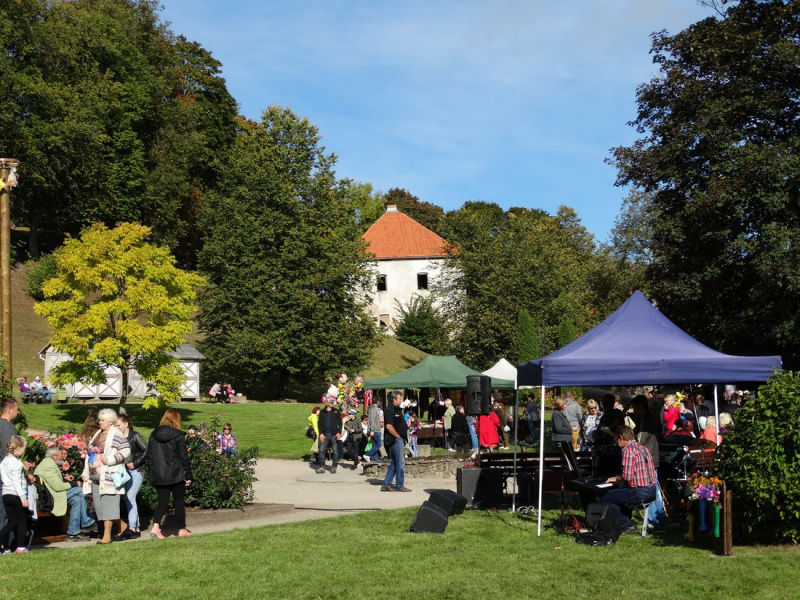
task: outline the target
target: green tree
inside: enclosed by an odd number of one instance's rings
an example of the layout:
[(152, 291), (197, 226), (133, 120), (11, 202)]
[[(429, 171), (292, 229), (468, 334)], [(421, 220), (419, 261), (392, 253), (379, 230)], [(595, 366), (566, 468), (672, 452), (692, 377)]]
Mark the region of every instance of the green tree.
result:
[(592, 265), (593, 247), (591, 236), (580, 225), (572, 210), (564, 208), (554, 217), (537, 210), (514, 209), (504, 212), (496, 204), (472, 202), (446, 215), (443, 227), (444, 236), (457, 250), (447, 259), (440, 282), (434, 286), (446, 316), (456, 354), (470, 366), (480, 369), (487, 368), (516, 348), (517, 320), (520, 309), (525, 309), (539, 326), (539, 353), (543, 356), (556, 347), (558, 323), (568, 317), (583, 332), (599, 318), (588, 303), (587, 278)]
[(439, 234), (444, 212), (442, 208), (431, 203), (422, 201), (417, 197), (404, 189), (398, 188), (392, 188), (385, 194), (384, 199), (385, 206), (392, 205), (396, 205), (399, 211), (412, 218), (425, 227), (438, 234)]
[(343, 180), (341, 184), (346, 202), (350, 204), (356, 222), (362, 231), (366, 231), (384, 212), (385, 206), (385, 197), (383, 193), (379, 191), (373, 191), (373, 187), (371, 183), (363, 183), (347, 180)]
[(518, 314), (517, 323), (517, 334), (516, 338), (517, 346), (517, 363), (525, 363), (540, 357), (538, 336), (537, 336), (534, 322), (529, 313), (526, 309), (521, 309)]
[(210, 195), (201, 218), (206, 236), (199, 263), (210, 284), (201, 297), (199, 323), (207, 338), (203, 347), (211, 375), (237, 382), (236, 388), (285, 396), (290, 377), (303, 381), (331, 376), (335, 372), (356, 372), (364, 367), (378, 338), (373, 319), (366, 313), (370, 272), (360, 229), (345, 195), (347, 185), (339, 185), (334, 176), (335, 155), (326, 154), (316, 127), (283, 107), (273, 106), (264, 111), (261, 122), (242, 130), (231, 152), (229, 166), (221, 176), (218, 190)]
[(5, 83), (0, 88), (0, 147), (21, 161), (20, 173), (25, 183), (16, 192), (12, 215), (18, 224), (30, 226), (29, 251), (38, 258), (40, 234), (47, 245), (58, 246), (66, 232), (76, 236), (88, 223), (102, 222), (110, 226), (121, 221), (135, 221), (154, 226), (154, 240), (178, 247), (184, 263), (191, 264), (197, 244), (196, 214), (205, 189), (214, 182), (214, 160), (223, 155), (235, 136), (236, 106), (219, 74), (219, 63), (198, 45), (173, 36), (158, 19), (158, 4), (152, 0), (81, 0), (54, 2), (47, 0), (24, 0), (0, 3), (0, 78)]
[(440, 313), (434, 304), (434, 297), (414, 295), (405, 306), (396, 300), (400, 323), (396, 326), (395, 336), (398, 340), (429, 354), (445, 354), (447, 347), (447, 337), (442, 318)]
[(562, 348), (572, 342), (576, 339), (576, 329), (574, 324), (568, 319), (562, 319), (558, 326), (558, 347)]
[(122, 374), (120, 406), (124, 406), (129, 392), (128, 369), (135, 368), (144, 379), (155, 384), (145, 400), (144, 407), (161, 407), (180, 398), (180, 389), (185, 377), (177, 360), (168, 354), (179, 346), (191, 330), (196, 288), (203, 284), (203, 277), (177, 268), (168, 248), (156, 246), (146, 242), (152, 230), (139, 224), (124, 223), (111, 230), (97, 223), (84, 230), (80, 239), (70, 238), (55, 252), (57, 275), (43, 284), (45, 300), (35, 305), (36, 313), (46, 318), (54, 332), (51, 342), (55, 348), (70, 355), (70, 360), (60, 363), (51, 374), (51, 379), (56, 386), (78, 382), (102, 383), (106, 381), (104, 370), (107, 364), (119, 367)]
[(743, 404), (735, 413), (735, 427), (724, 435), (724, 441), (717, 451), (715, 458), (715, 473), (725, 480), (734, 493), (733, 503), (735, 530), (743, 532), (747, 541), (758, 541), (770, 543), (792, 542), (796, 544), (800, 538), (800, 374), (791, 372), (778, 372), (761, 388), (754, 397)]
[(648, 195), (654, 212), (647, 222), (652, 229), (651, 260), (647, 271), (652, 293), (661, 310), (698, 339), (722, 351), (737, 354), (781, 354), (790, 369), (800, 363), (800, 209), (797, 199), (800, 182), (800, 127), (800, 13), (796, 0), (744, 0), (726, 5), (719, 18), (709, 17), (670, 37), (665, 31), (653, 35), (652, 53), (661, 73), (637, 89), (638, 114), (632, 124), (642, 137), (632, 145), (613, 150), (620, 185), (631, 184)]

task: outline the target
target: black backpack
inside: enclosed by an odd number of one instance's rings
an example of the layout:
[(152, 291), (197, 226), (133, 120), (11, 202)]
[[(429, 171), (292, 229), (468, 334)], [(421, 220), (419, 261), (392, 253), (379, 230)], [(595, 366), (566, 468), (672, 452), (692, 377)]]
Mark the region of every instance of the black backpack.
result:
[(54, 508), (54, 497), (44, 482), (41, 476), (35, 475), (34, 485), (37, 490), (37, 512), (51, 512)]

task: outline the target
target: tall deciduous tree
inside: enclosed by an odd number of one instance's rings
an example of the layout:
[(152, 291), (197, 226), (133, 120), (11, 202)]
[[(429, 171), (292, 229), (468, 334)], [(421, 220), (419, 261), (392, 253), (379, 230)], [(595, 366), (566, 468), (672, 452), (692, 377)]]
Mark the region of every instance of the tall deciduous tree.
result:
[(457, 355), (473, 368), (484, 369), (516, 349), (517, 315), (524, 308), (540, 326), (539, 352), (543, 355), (556, 348), (558, 323), (568, 317), (582, 332), (595, 323), (598, 316), (589, 306), (587, 280), (592, 262), (593, 239), (579, 223), (573, 210), (562, 207), (555, 218), (537, 210), (515, 209), (505, 212), (496, 205), (483, 202), (469, 202), (460, 210), (446, 213), (442, 236), (458, 250), (447, 261), (439, 284), (435, 286), (452, 332), (451, 338)]
[(317, 128), (288, 110), (274, 105), (262, 113), (262, 121), (245, 129), (238, 137), (217, 192), (210, 196), (202, 217), (207, 239), (200, 255), (200, 268), (208, 275), (209, 285), (201, 298), (200, 326), (207, 336), (204, 348), (212, 374), (229, 379), (246, 390), (285, 395), (290, 377), (302, 380), (329, 376), (335, 372), (354, 372), (364, 367), (378, 338), (372, 318), (366, 313), (369, 265), (352, 208), (334, 175), (335, 155), (325, 153)]
[(405, 306), (396, 300), (399, 318), (395, 336), (398, 340), (429, 354), (444, 354), (448, 346), (446, 331), (443, 325), (443, 318), (434, 304), (432, 296), (426, 296), (414, 295)]
[(29, 248), (34, 257), (38, 255), (40, 233), (58, 246), (66, 232), (74, 235), (91, 222), (103, 222), (110, 226), (121, 221), (137, 221), (153, 226), (155, 239), (178, 249), (184, 263), (193, 264), (197, 243), (196, 215), (206, 189), (215, 182), (214, 160), (224, 155), (236, 132), (236, 106), (219, 74), (219, 63), (198, 45), (173, 36), (158, 19), (158, 4), (152, 0), (75, 0), (63, 3), (46, 0), (22, 0), (0, 3), (0, 106), (0, 148), (21, 161), (20, 172), (25, 182), (14, 195), (13, 218), (18, 225), (30, 225)]
[(56, 366), (50, 378), (57, 385), (79, 382), (101, 383), (106, 382), (105, 367), (112, 364), (122, 371), (121, 407), (125, 404), (129, 392), (128, 369), (135, 368), (144, 379), (156, 383), (145, 401), (145, 407), (160, 406), (180, 399), (180, 389), (185, 377), (177, 360), (168, 354), (179, 346), (191, 329), (196, 289), (204, 282), (201, 276), (177, 268), (168, 248), (147, 243), (151, 230), (138, 224), (124, 223), (110, 230), (100, 223), (87, 228), (78, 239), (70, 238), (56, 251), (57, 275), (43, 284), (45, 300), (35, 305), (35, 312), (47, 319), (54, 332), (52, 343), (55, 348), (70, 355), (71, 359)]
[(702, 341), (723, 351), (739, 354), (781, 353), (787, 366), (796, 367), (800, 361), (800, 163), (800, 3), (793, 0), (744, 0), (726, 7), (719, 18), (708, 18), (671, 37), (665, 32), (654, 34), (652, 53), (661, 73), (638, 89), (638, 115), (632, 124), (642, 136), (633, 146), (616, 148), (612, 154), (619, 169), (618, 184), (633, 185), (649, 195), (656, 215), (648, 221), (652, 229), (652, 260), (647, 272), (651, 288), (661, 310)]

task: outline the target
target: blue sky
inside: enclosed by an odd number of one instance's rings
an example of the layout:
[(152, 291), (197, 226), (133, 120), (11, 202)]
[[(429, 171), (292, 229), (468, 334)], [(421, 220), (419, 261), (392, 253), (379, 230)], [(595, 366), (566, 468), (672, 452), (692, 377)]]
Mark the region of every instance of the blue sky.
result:
[(554, 214), (561, 203), (574, 208), (585, 226), (601, 241), (606, 240), (627, 190), (614, 187), (615, 169), (603, 163), (612, 147), (633, 143), (637, 134), (626, 123), (636, 117), (635, 88), (658, 74), (650, 55), (650, 33), (664, 29), (673, 34), (713, 13), (695, 0), (559, 0), (497, 1), (235, 0), (225, 2), (202, 0), (164, 0), (163, 20), (170, 22), (172, 31), (198, 42), (223, 63), (223, 75), (244, 116), (258, 120), (264, 108), (274, 104), (287, 106), (319, 127), (324, 147), (338, 156), (337, 174), (387, 190), (397, 186), (450, 212), (469, 200), (486, 200), (500, 205), (539, 208)]

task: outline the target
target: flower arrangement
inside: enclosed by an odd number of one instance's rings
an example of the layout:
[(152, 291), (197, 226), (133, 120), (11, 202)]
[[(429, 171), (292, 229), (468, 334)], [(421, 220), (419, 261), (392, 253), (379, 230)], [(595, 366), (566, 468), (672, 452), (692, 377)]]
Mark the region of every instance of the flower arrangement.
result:
[(702, 475), (698, 473), (694, 473), (691, 477), (690, 484), (692, 494), (691, 498), (694, 500), (703, 500), (718, 504), (721, 500), (721, 489), (722, 481), (718, 477)]
[(44, 459), (46, 449), (56, 444), (67, 451), (67, 457), (60, 467), (67, 473), (79, 477), (83, 471), (84, 459), (86, 452), (86, 440), (80, 436), (70, 433), (65, 433), (55, 437), (39, 434), (34, 434), (30, 436), (24, 459), (25, 465), (31, 470)]

